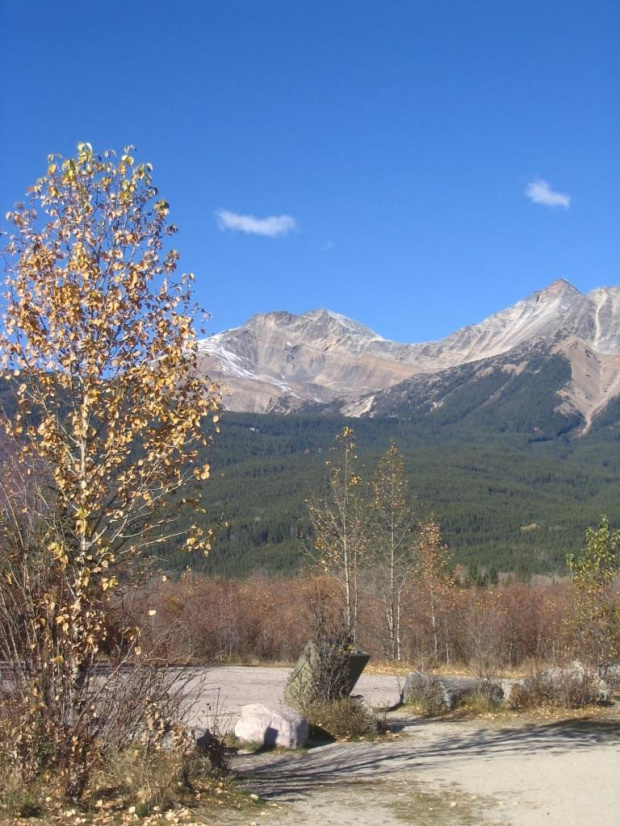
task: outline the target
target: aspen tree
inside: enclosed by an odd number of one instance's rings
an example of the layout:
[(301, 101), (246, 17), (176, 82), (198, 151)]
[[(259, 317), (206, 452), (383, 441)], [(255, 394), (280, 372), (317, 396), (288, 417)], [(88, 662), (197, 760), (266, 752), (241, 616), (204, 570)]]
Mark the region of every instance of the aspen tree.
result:
[(403, 593), (409, 581), (416, 564), (415, 552), (417, 523), (405, 463), (394, 442), (379, 461), (372, 483), (371, 526), (371, 547), (369, 555), (379, 600), (384, 609), (388, 632), (388, 656), (399, 661), (402, 655), (401, 614)]
[(0, 610), (8, 626), (21, 597), (31, 602), (23, 609), (27, 626), (21, 652), (19, 639), (1, 638), (0, 657), (9, 657), (17, 685), (29, 685), (30, 698), (17, 738), (24, 738), (24, 750), (35, 726), (44, 722), (56, 765), (64, 771), (67, 795), (79, 797), (96, 758), (99, 726), (90, 696), (94, 661), (107, 639), (107, 606), (121, 578), (146, 549), (173, 536), (181, 548), (209, 550), (209, 538), (197, 524), (183, 531), (177, 520), (180, 509), (192, 503), (186, 485), (208, 478), (209, 468), (201, 459), (207, 419), (217, 422), (218, 392), (199, 371), (191, 274), (176, 276), (179, 253), (168, 245), (177, 228), (168, 222), (169, 205), (154, 188), (151, 164), (136, 163), (132, 147), (98, 156), (88, 143), (80, 143), (75, 158), (49, 157), (46, 174), (29, 190), (28, 199), (6, 215), (13, 228), (6, 245), (4, 329), (0, 338), (3, 368), (16, 390), (17, 414), (2, 421), (6, 434), (13, 440), (20, 466), (40, 491), (47, 488), (38, 526), (28, 536), (36, 538), (37, 551), (20, 540), (4, 546)]
[(324, 572), (337, 579), (343, 590), (345, 627), (354, 642), (356, 635), (359, 597), (358, 586), (358, 576), (367, 544), (366, 530), (367, 522), (364, 504), (361, 496), (362, 480), (358, 473), (353, 429), (347, 426), (337, 435), (333, 458), (327, 462), (328, 480), (326, 494), (309, 503), (309, 513), (318, 563)]
[[(445, 611), (451, 607), (455, 591), (454, 580), (449, 567), (451, 556), (447, 547), (442, 541), (440, 527), (431, 514), (429, 519), (419, 524), (417, 541), (415, 578), (420, 606), (431, 627), (433, 654), (435, 662), (439, 662), (440, 650), (440, 620)], [(449, 650), (446, 646), (446, 660), (449, 656)]]
[(620, 547), (620, 530), (611, 531), (607, 517), (603, 515), (599, 528), (587, 528), (585, 546), (579, 556), (568, 555), (567, 562), (576, 594), (575, 606), (575, 628), (582, 652), (595, 661), (598, 668), (602, 671), (620, 655), (620, 600), (614, 582), (619, 573), (618, 554)]

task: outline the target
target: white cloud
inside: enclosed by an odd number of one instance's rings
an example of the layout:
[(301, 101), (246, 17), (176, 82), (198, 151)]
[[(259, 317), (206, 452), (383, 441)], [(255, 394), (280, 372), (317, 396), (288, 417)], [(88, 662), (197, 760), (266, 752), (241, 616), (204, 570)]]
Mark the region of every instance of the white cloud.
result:
[(272, 237), (284, 236), (297, 228), (296, 219), (290, 215), (270, 216), (263, 218), (256, 218), (255, 216), (238, 214), (223, 209), (216, 212), (218, 226), (222, 231), (227, 230), (239, 231), (248, 234)]
[(529, 199), (535, 203), (550, 207), (561, 207), (568, 209), (571, 203), (571, 198), (569, 194), (553, 191), (547, 181), (541, 179), (535, 179), (528, 184), (525, 189), (525, 194)]

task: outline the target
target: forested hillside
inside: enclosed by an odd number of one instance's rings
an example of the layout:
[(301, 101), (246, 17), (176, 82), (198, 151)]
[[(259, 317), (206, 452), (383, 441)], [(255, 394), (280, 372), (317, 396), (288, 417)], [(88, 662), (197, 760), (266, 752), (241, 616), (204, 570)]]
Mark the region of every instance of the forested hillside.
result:
[[(515, 393), (504, 393), (491, 405), (476, 383), (455, 386), (451, 408), (410, 410), (407, 417), (348, 420), (355, 431), (359, 457), (365, 477), (371, 477), (378, 459), (394, 440), (407, 462), (407, 469), (421, 515), (433, 510), (457, 562), (488, 570), (511, 571), (522, 578), (538, 572), (565, 572), (565, 554), (580, 550), (585, 528), (598, 523), (601, 513), (607, 513), (612, 524), (620, 524), (620, 398), (610, 404), (586, 436), (576, 436), (578, 421), (570, 419), (573, 429), (567, 433), (568, 420), (551, 408), (544, 393), (528, 399), (518, 378), (513, 383)], [(216, 529), (211, 555), (190, 559), (166, 546), (167, 565), (181, 570), (189, 564), (195, 569), (227, 576), (245, 576), (253, 571), (292, 574), (307, 564), (312, 542), (305, 500), (323, 490), (326, 480), (325, 467), (335, 438), (347, 421), (338, 415), (265, 415), (224, 413), (220, 430), (208, 451), (212, 467), (211, 478), (201, 485), (205, 526)], [(0, 395), (5, 410), (10, 413), (15, 401), (5, 384)], [(565, 368), (560, 360), (546, 365), (540, 383), (542, 389), (546, 371)]]
[[(521, 432), (508, 421), (482, 415), (465, 415), (447, 422), (441, 411), (434, 415), (414, 415), (407, 419), (369, 419), (348, 421), (355, 430), (359, 459), (368, 477), (393, 438), (407, 461), (407, 470), (422, 513), (434, 511), (457, 562), (514, 573), (525, 578), (535, 572), (565, 572), (565, 554), (580, 550), (586, 526), (597, 524), (601, 513), (607, 513), (613, 525), (620, 523), (620, 402), (615, 402), (597, 422), (590, 433), (582, 437), (563, 435), (555, 412), (538, 409), (540, 427)], [(346, 420), (336, 416), (275, 416), (226, 413), (220, 431), (209, 451), (213, 474), (202, 490), (206, 524), (216, 525), (217, 535), (211, 555), (203, 560), (193, 560), (193, 566), (217, 574), (242, 576), (256, 570), (290, 574), (306, 564), (306, 552), (312, 545), (305, 501), (325, 485), (325, 465), (335, 438)], [(187, 556), (173, 556), (174, 565), (186, 567)]]

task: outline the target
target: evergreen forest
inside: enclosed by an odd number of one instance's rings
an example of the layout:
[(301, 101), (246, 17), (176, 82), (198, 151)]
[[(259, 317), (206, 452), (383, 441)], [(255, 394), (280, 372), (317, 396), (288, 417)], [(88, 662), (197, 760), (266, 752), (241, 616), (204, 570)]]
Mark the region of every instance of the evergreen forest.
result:
[[(211, 478), (201, 486), (205, 525), (215, 529), (213, 548), (208, 557), (192, 560), (192, 568), (212, 574), (242, 578), (253, 572), (291, 576), (308, 564), (313, 546), (307, 507), (308, 500), (321, 493), (326, 483), (326, 466), (335, 437), (346, 423), (354, 428), (361, 475), (371, 478), (378, 460), (393, 440), (407, 462), (407, 472), (421, 518), (433, 511), (455, 561), (471, 570), (508, 572), (525, 581), (537, 573), (565, 575), (567, 554), (579, 552), (586, 527), (596, 524), (604, 512), (613, 524), (620, 523), (620, 400), (612, 403), (585, 436), (575, 429), (567, 433), (550, 407), (548, 421), (544, 421), (545, 404), (531, 403), (537, 414), (538, 427), (521, 430), (490, 416), (452, 417), (447, 425), (446, 414), (350, 420), (326, 415), (265, 415), (225, 413), (209, 451)], [(187, 568), (188, 557), (170, 550), (172, 568)]]

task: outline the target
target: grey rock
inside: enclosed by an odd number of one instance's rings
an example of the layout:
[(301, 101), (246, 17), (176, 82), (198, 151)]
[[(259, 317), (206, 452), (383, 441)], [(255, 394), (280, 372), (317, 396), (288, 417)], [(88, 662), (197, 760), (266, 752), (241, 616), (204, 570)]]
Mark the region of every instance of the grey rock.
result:
[(506, 703), (510, 703), (511, 697), (515, 688), (524, 684), (524, 678), (505, 678), (498, 681), (503, 693), (503, 698)]
[[(593, 703), (609, 703), (612, 698), (612, 691), (606, 681), (601, 678), (597, 671), (588, 668), (578, 661), (574, 661), (569, 667), (556, 667), (537, 672), (522, 680), (516, 681), (509, 697), (519, 705), (521, 699), (532, 697), (540, 702), (550, 702), (573, 707), (577, 707)], [(515, 690), (517, 686), (523, 693), (523, 698), (515, 697)]]
[(323, 648), (315, 642), (309, 642), (305, 647), (287, 682), (284, 692), (285, 702), (293, 708), (304, 710), (306, 705), (316, 700), (332, 701), (347, 697), (353, 689), (371, 656), (360, 649)]
[(611, 701), (612, 692), (607, 682), (596, 672), (589, 669), (579, 661), (574, 661), (570, 666), (563, 668), (557, 667), (543, 672), (542, 677), (549, 681), (551, 689), (559, 692), (568, 690), (572, 687), (576, 689), (583, 688), (584, 694), (583, 698), (584, 704), (589, 702), (600, 703), (607, 703)]
[(611, 688), (620, 686), (620, 664), (613, 664), (599, 670), (599, 675)]
[(461, 702), (474, 693), (483, 685), (483, 681), (472, 677), (449, 677), (439, 676), (418, 671), (414, 671), (407, 676), (403, 691), (403, 700), (406, 703), (421, 704), (430, 709), (443, 710), (452, 710)]
[(307, 720), (298, 712), (286, 706), (270, 706), (262, 704), (250, 704), (242, 707), (240, 719), (236, 723), (234, 731), (235, 735), (240, 741), (250, 743), (257, 743), (262, 746), (269, 747), (277, 746), (290, 749), (300, 748), (306, 743), (309, 733), (309, 726)]

